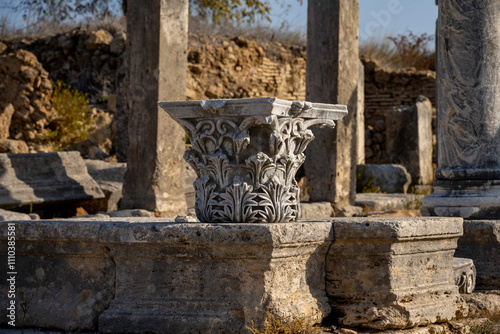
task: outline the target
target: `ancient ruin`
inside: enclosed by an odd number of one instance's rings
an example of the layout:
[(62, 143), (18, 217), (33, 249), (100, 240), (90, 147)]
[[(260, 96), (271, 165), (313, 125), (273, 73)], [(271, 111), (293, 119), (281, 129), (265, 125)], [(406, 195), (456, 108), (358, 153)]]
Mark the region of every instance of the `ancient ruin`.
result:
[[(309, 325), (325, 322), (322, 331), (346, 334), (367, 330), (408, 330), (412, 333), (467, 333), (471, 327), (453, 322), (471, 312), (479, 317), (496, 308), (493, 298), (466, 304), (475, 285), (495, 295), (500, 287), (499, 124), (496, 110), (497, 64), (492, 61), (500, 44), (496, 20), (500, 11), (500, 3), (448, 0), (440, 0), (438, 127), (439, 162), (433, 194), (424, 200), (423, 214), (446, 217), (416, 217), (300, 218), (300, 193), (295, 174), (310, 151), (305, 170), (313, 192), (311, 210), (341, 213), (353, 204), (356, 162), (365, 162), (354, 134), (364, 128), (358, 125), (362, 78), (357, 49), (358, 1), (310, 1), (307, 88), (307, 102), (268, 98), (185, 101), (186, 70), (202, 73), (201, 66), (186, 65), (187, 0), (132, 1), (128, 1), (127, 76), (129, 158), (123, 191), (123, 205), (133, 208), (145, 207), (151, 211), (114, 211), (70, 219), (41, 220), (31, 213), (0, 214), (0, 240), (0, 256), (15, 278), (16, 299), (6, 292), (13, 286), (1, 284), (0, 305), (29, 303), (29, 309), (19, 309), (16, 326), (73, 332), (128, 333), (249, 333), (274, 319), (282, 321), (297, 318)], [(124, 165), (113, 165), (122, 173), (116, 182), (98, 163), (84, 163), (77, 152), (42, 155), (0, 155), (0, 201), (25, 209), (44, 192), (77, 201), (95, 197), (106, 212), (118, 208)], [(425, 133), (428, 148), (432, 100), (420, 99), (415, 108), (393, 110), (395, 114), (408, 113), (407, 123), (422, 119), (426, 129), (408, 126), (404, 131), (415, 137)], [(371, 182), (393, 177), (394, 191), (407, 192), (411, 177), (402, 165), (375, 166), (367, 176)], [(192, 146), (183, 156), (197, 174), (194, 181), (196, 218), (186, 215), (184, 165), (181, 156), (187, 144)], [(96, 51), (103, 42), (119, 54), (126, 41), (99, 31), (86, 38), (85, 47)], [(384, 135), (396, 134), (385, 127), (399, 122), (386, 112), (377, 122), (380, 145)], [(366, 69), (380, 82), (400, 79), (408, 74)], [(423, 158), (424, 145), (412, 143), (420, 165), (430, 166), (429, 155)], [(420, 185), (429, 183), (428, 170), (410, 170)], [(14, 114), (10, 105), (5, 105), (0, 117), (7, 120)], [(0, 326), (9, 328), (9, 317), (1, 316)], [(204, 91), (215, 98), (216, 83)], [(15, 262), (12, 254), (12, 231), (15, 231)], [(177, 218), (155, 218), (163, 212)], [(30, 173), (35, 161), (40, 174)], [(396, 151), (397, 140), (393, 140), (389, 150)], [(189, 143), (184, 143), (182, 128), (186, 131)], [(311, 126), (327, 127), (313, 133)], [(0, 140), (8, 134), (0, 129)]]

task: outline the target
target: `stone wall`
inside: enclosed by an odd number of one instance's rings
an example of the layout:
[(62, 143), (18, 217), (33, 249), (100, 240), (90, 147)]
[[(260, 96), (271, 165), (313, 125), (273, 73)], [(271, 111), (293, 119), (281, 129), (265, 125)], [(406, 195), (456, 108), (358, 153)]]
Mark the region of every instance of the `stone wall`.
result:
[(391, 163), (395, 161), (388, 161), (386, 153), (386, 131), (385, 112), (390, 110), (394, 107), (403, 105), (408, 106), (414, 105), (418, 97), (422, 95), (430, 99), (434, 110), (433, 123), (433, 133), (435, 134), (436, 79), (436, 72), (432, 71), (418, 71), (413, 68), (393, 71), (387, 68), (381, 68), (380, 63), (375, 59), (361, 59), (365, 68), (365, 154), (366, 163), (378, 164)]
[[(306, 47), (287, 45), (276, 42), (258, 42), (239, 36), (213, 36), (191, 33), (189, 39), (187, 89), (187, 99), (192, 100), (220, 98), (240, 98), (264, 96), (275, 96), (282, 99), (293, 100), (305, 100)], [(118, 88), (124, 77), (124, 47), (127, 35), (120, 32), (101, 30), (92, 32), (76, 29), (69, 32), (32, 40), (8, 41), (0, 48), (0, 55), (14, 53), (21, 49), (27, 50), (35, 54), (52, 80), (60, 80), (88, 93), (90, 102), (96, 104), (108, 99), (108, 109), (122, 108), (124, 101), (119, 95)], [(386, 160), (385, 149), (385, 121), (384, 112), (396, 106), (405, 105), (413, 105), (419, 95), (427, 96), (435, 108), (436, 96), (436, 74), (432, 71), (417, 71), (413, 69), (398, 70), (394, 71), (381, 67), (379, 61), (368, 59), (362, 59), (365, 69), (365, 137), (366, 163), (392, 163)]]

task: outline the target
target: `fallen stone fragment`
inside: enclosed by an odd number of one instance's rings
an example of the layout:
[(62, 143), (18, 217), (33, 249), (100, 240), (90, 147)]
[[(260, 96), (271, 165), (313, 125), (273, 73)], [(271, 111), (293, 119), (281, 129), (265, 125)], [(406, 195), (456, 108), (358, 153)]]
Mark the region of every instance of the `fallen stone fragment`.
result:
[(113, 211), (118, 209), (118, 204), (122, 197), (122, 191), (123, 181), (126, 170), (126, 163), (109, 162), (98, 160), (85, 160), (86, 166), (90, 175), (98, 184), (105, 196), (104, 198), (96, 199), (85, 203), (86, 210), (90, 212), (97, 212), (101, 211), (106, 212)]
[(401, 165), (391, 164), (378, 165), (378, 164), (357, 165), (357, 176), (356, 189), (357, 193), (362, 193), (368, 191), (376, 191), (384, 193), (406, 193), (412, 181), (411, 175), (407, 171), (405, 167)]
[(155, 217), (154, 213), (146, 210), (140, 209), (129, 209), (125, 210), (118, 210), (106, 213), (110, 217)]
[(308, 203), (304, 202), (300, 202), (301, 210), (301, 219), (316, 218), (326, 218), (334, 216), (334, 211), (331, 203), (327, 202), (310, 202)]
[(0, 221), (12, 221), (27, 220), (31, 220), (37, 216), (33, 216), (23, 213), (22, 213), (11, 211), (0, 209)]
[(81, 202), (95, 198), (105, 198), (98, 185), (89, 175), (83, 161), (78, 152), (60, 152), (56, 153), (20, 154), (0, 154), (0, 208), (10, 209), (34, 206), (38, 207), (42, 206), (59, 205)]

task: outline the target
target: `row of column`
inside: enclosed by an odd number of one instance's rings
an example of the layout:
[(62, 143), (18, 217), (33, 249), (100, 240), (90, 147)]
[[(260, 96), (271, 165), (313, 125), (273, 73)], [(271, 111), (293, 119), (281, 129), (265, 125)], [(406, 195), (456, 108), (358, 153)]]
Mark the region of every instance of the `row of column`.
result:
[[(128, 208), (142, 208), (160, 213), (165, 216), (183, 214), (186, 210), (184, 191), (183, 131), (166, 113), (158, 109), (157, 101), (185, 100), (188, 17), (188, 0), (159, 0), (149, 1), (129, 0), (127, 8), (127, 110), (124, 119), (128, 119), (129, 144), (127, 158), (128, 167), (123, 190), (123, 205)], [(337, 207), (353, 205), (355, 192), (356, 144), (356, 113), (358, 102), (358, 79), (360, 71), (358, 49), (358, 0), (348, 1), (310, 0), (308, 6), (308, 52), (306, 101), (348, 105), (349, 115), (334, 129), (321, 129), (315, 132), (316, 139), (306, 153), (308, 157), (305, 168), (309, 181), (312, 201), (330, 201)]]
[[(435, 173), (434, 194), (424, 199), (422, 211), (425, 215), (460, 216), (467, 218), (500, 218), (500, 70), (500, 2), (491, 0), (440, 0), (437, 39), (438, 72), (438, 168)], [(129, 0), (128, 4), (127, 23), (128, 38), (127, 57), (128, 64), (127, 81), (129, 132), (128, 169), (125, 180), (123, 205), (132, 208), (143, 208), (169, 215), (175, 215), (186, 211), (184, 195), (183, 131), (163, 112), (158, 109), (157, 101), (185, 100), (188, 17), (188, 0), (161, 0), (149, 1)], [(354, 204), (355, 191), (356, 143), (356, 115), (358, 96), (363, 93), (357, 89), (360, 70), (358, 48), (358, 0), (308, 0), (308, 55), (306, 85), (306, 101), (348, 105), (349, 115), (334, 129), (320, 129), (314, 132), (316, 137), (306, 152), (305, 174), (308, 178), (312, 201), (329, 201), (340, 207)]]

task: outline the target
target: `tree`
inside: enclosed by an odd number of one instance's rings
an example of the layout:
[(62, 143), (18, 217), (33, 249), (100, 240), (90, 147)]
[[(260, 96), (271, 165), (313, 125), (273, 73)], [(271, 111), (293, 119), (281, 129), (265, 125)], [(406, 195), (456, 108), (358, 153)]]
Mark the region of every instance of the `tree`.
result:
[[(21, 0), (17, 8), (25, 13), (25, 15), (34, 14), (39, 21), (56, 21), (60, 23), (64, 23), (75, 19), (79, 17), (94, 17), (100, 19), (114, 15), (126, 13), (126, 0)], [(253, 22), (256, 18), (261, 17), (271, 22), (269, 15), (271, 7), (269, 1), (263, 0), (189, 0), (191, 15), (198, 16), (211, 19), (214, 24), (221, 24), (227, 22), (232, 22), (239, 23), (244, 21), (249, 22)], [(284, 0), (273, 0), (285, 7)], [(298, 0), (302, 5), (302, 0)], [(19, 0), (10, 0), (16, 2)]]

